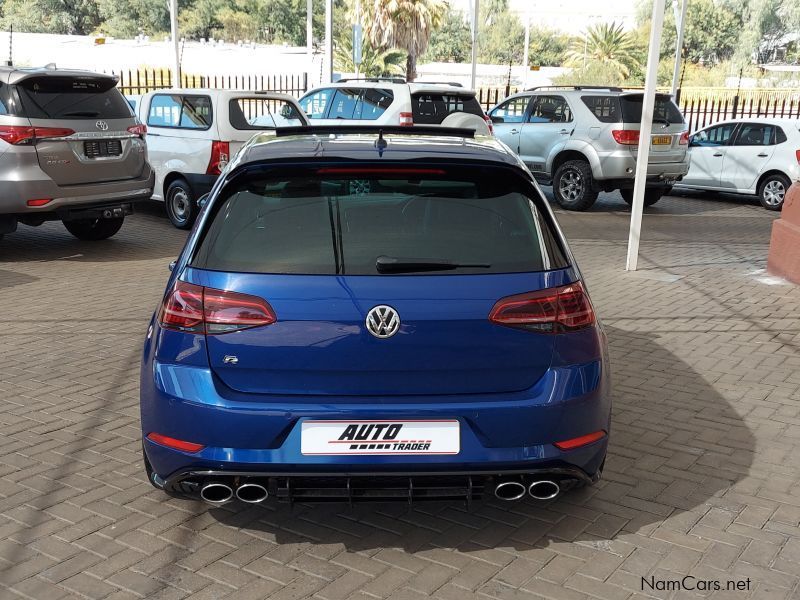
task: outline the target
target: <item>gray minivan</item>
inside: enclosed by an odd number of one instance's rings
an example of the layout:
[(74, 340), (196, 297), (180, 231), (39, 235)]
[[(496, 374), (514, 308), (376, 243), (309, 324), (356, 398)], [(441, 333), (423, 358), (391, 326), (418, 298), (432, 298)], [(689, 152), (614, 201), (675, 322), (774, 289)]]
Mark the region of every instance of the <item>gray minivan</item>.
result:
[(126, 215), (133, 211), (133, 202), (150, 198), (154, 183), (154, 175), (147, 161), (144, 126), (138, 123), (128, 103), (116, 87), (117, 77), (84, 71), (38, 68), (0, 67), (0, 236), (15, 231), (18, 223), (35, 226), (50, 220), (61, 220), (70, 233), (81, 240), (97, 240), (109, 238), (119, 231)]

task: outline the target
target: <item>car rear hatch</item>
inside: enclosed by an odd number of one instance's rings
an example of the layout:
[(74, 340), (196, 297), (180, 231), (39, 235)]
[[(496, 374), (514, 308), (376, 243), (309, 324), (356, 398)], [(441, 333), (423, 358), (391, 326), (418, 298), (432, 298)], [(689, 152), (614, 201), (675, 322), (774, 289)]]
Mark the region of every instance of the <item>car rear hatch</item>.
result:
[(366, 167), (341, 171), (323, 168), (246, 179), (224, 190), (211, 209), (210, 220), (182, 281), (205, 290), (206, 306), (228, 302), (214, 289), (235, 291), (231, 306), (213, 310), (226, 315), (272, 314), (272, 323), (229, 331), (226, 324), (207, 324), (207, 345), (212, 371), (229, 387), (242, 392), (285, 395), (384, 396), (471, 394), (518, 391), (532, 387), (551, 365), (555, 336), (550, 333), (516, 329), (491, 322), (488, 317), (499, 298), (566, 284), (572, 274), (546, 219), (505, 173), (486, 169), (393, 168), (385, 163), (375, 172)]
[[(670, 163), (684, 162), (688, 149), (688, 138), (684, 138), (681, 144), (681, 137), (687, 128), (681, 112), (670, 96), (666, 94), (656, 94), (654, 109), (654, 115), (650, 149), (649, 164)], [(625, 130), (639, 130), (642, 116), (643, 93), (631, 93), (619, 95), (622, 118)], [(630, 147), (630, 152), (636, 157), (638, 146), (633, 143)]]
[(40, 167), (57, 184), (63, 186), (123, 180), (141, 176), (146, 163), (144, 143), (139, 132), (132, 131), (136, 122), (128, 103), (116, 88), (116, 79), (101, 76), (37, 75), (21, 79), (16, 86), (24, 111), (36, 133), (36, 149)]

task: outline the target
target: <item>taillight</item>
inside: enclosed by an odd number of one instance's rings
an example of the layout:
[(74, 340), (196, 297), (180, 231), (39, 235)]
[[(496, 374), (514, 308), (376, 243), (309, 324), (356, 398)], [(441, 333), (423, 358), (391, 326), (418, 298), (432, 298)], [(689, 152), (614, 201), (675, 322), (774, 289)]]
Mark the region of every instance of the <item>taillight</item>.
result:
[(216, 140), (212, 142), (211, 155), (206, 174), (213, 175), (219, 175), (228, 163), (229, 159), (229, 142), (217, 141)]
[(556, 447), (563, 451), (571, 450), (579, 448), (595, 442), (605, 437), (607, 432), (601, 430), (589, 434), (568, 440), (554, 443)]
[(494, 135), (493, 122), (489, 116), (485, 114), (484, 115), (484, 119), (491, 135)]
[(177, 439), (166, 436), (155, 432), (151, 432), (146, 437), (150, 440), (161, 445), (171, 448), (190, 453), (196, 453), (203, 449), (206, 446), (199, 444)]
[(612, 133), (614, 139), (618, 144), (625, 145), (638, 145), (640, 136), (640, 132), (637, 130), (613, 130)]
[(147, 132), (147, 127), (143, 124), (137, 124), (127, 128), (127, 131), (132, 134), (144, 138)]
[(74, 130), (66, 128), (44, 127), (21, 126), (11, 125), (9, 126), (0, 126), (0, 139), (10, 144), (17, 145), (30, 145), (35, 143), (39, 139), (55, 138), (66, 137), (74, 134)]
[(413, 126), (413, 113), (409, 112), (399, 112), (399, 126)]
[(679, 144), (682, 145), (688, 145), (689, 141), (689, 132), (687, 131), (683, 131), (680, 136), (679, 140)]
[(498, 301), (491, 310), (489, 320), (496, 324), (546, 333), (560, 333), (582, 329), (595, 324), (595, 315), (589, 299), (581, 283), (577, 282), (565, 286), (506, 297)]
[(795, 154), (796, 156), (797, 161), (800, 165), (800, 150), (796, 150)]
[(164, 300), (159, 310), (158, 321), (163, 328), (192, 333), (215, 335), (272, 324), (277, 319), (270, 305), (262, 298), (241, 293), (204, 287), (178, 280), (171, 291)]

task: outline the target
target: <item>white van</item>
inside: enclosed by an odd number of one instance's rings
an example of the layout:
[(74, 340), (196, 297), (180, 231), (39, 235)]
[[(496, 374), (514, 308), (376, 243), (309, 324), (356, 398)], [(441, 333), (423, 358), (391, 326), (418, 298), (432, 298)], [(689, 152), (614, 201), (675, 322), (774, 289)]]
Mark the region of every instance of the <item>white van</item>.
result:
[(273, 92), (196, 89), (168, 89), (148, 93), (139, 100), (137, 113), (140, 121), (147, 126), (146, 138), (149, 161), (156, 175), (153, 199), (165, 201), (168, 217), (177, 228), (186, 229), (191, 227), (199, 211), (197, 199), (209, 191), (229, 160), (255, 133), (280, 127), (308, 125), (308, 121), (295, 99), (290, 96)]

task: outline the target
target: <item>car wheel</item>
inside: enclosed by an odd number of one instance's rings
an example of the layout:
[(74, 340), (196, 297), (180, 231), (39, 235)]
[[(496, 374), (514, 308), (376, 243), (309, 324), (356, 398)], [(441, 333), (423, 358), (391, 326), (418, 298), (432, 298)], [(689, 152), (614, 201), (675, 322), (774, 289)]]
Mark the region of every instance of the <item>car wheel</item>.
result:
[(774, 174), (765, 178), (759, 186), (758, 191), (759, 200), (763, 207), (767, 209), (776, 211), (781, 210), (786, 193), (791, 184), (790, 180), (782, 174)]
[(124, 221), (124, 217), (116, 217), (107, 219), (84, 219), (63, 221), (63, 225), (72, 235), (81, 240), (88, 241), (96, 241), (108, 239), (117, 233), (121, 228)]
[(195, 200), (190, 185), (183, 179), (177, 179), (168, 186), (165, 196), (166, 209), (169, 219), (176, 228), (183, 229), (190, 229), (193, 225), (199, 211), (198, 206)]
[[(655, 188), (646, 188), (644, 196), (644, 207), (650, 207), (659, 201), (663, 195), (668, 195), (672, 189), (671, 187), (657, 187)], [(623, 199), (628, 205), (632, 205), (633, 199), (633, 189), (621, 189), (620, 193)]]
[(587, 161), (577, 160), (571, 160), (560, 165), (556, 171), (553, 180), (553, 190), (556, 201), (563, 209), (577, 211), (585, 211), (593, 205), (597, 198), (598, 192), (595, 188), (591, 168)]

